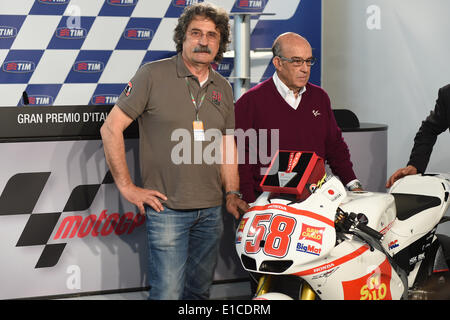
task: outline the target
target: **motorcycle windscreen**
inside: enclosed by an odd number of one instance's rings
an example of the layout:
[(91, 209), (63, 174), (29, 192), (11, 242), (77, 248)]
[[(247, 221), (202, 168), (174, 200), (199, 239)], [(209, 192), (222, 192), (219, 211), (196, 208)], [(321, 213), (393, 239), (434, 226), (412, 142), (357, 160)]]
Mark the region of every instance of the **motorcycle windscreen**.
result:
[(252, 207), (243, 217), (237, 230), (236, 237), (236, 246), (237, 252), (245, 269), (249, 271), (253, 271), (278, 274), (289, 273), (298, 268), (313, 261), (323, 258), (333, 249), (336, 239), (336, 234), (333, 221), (316, 213), (291, 207), (281, 204), (272, 203), (262, 206)]

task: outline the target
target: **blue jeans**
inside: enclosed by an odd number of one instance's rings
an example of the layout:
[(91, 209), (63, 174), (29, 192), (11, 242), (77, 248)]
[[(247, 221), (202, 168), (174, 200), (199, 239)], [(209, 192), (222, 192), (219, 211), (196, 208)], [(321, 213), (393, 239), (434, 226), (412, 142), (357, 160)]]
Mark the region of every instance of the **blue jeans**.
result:
[(182, 299), (190, 300), (195, 299), (208, 299), (218, 255), (220, 241), (223, 230), (222, 206), (190, 211), (176, 211), (166, 207), (159, 213), (150, 208), (146, 210), (147, 217), (146, 221), (149, 249), (149, 279), (150, 291), (149, 299), (177, 300)]

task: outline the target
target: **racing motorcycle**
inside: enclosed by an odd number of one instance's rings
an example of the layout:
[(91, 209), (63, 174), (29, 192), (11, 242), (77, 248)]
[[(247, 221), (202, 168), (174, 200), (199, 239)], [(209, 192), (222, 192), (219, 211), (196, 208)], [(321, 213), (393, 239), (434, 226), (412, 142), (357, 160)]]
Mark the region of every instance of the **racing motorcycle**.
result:
[[(449, 205), (450, 176), (445, 174), (407, 176), (397, 181), (387, 193), (364, 191), (347, 191), (339, 179), (333, 176), (316, 179), (324, 173), (323, 162), (316, 161), (310, 171), (311, 155), (320, 160), (314, 153), (289, 151), (279, 152), (281, 170), (274, 174), (266, 174), (261, 185), (263, 192), (251, 206), (242, 218), (236, 232), (236, 250), (244, 268), (259, 280), (254, 299), (347, 299), (356, 300), (407, 299), (426, 299), (431, 297), (426, 287), (447, 281), (448, 267), (450, 263), (450, 237), (436, 234), (437, 225), (450, 219), (444, 216)], [(287, 184), (285, 175), (298, 176), (291, 189)], [(292, 169), (305, 154), (310, 158), (297, 170)], [(269, 188), (266, 177), (273, 177)]]

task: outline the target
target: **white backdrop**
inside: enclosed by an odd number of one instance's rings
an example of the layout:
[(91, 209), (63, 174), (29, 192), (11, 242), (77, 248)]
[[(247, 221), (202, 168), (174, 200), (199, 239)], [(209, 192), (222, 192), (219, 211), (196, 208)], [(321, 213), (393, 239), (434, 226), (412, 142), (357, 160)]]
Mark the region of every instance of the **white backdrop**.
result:
[[(390, 176), (396, 169), (406, 165), (413, 143), (414, 137), (422, 121), (434, 107), (439, 88), (450, 83), (450, 19), (450, 0), (323, 0), (322, 72), (322, 85), (329, 94), (334, 108), (347, 108), (356, 113), (361, 121), (388, 124), (388, 156), (387, 175)], [(450, 136), (448, 131), (440, 135), (434, 149), (427, 171), (450, 172)]]

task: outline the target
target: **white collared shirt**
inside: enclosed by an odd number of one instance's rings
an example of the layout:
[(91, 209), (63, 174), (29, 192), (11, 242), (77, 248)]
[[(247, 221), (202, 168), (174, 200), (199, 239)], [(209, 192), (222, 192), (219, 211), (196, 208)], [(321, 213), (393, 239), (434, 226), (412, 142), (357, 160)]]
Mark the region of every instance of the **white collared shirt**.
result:
[(279, 78), (277, 74), (277, 72), (275, 72), (273, 76), (273, 80), (276, 87), (278, 91), (283, 98), (292, 108), (296, 110), (298, 107), (300, 103), (302, 96), (302, 94), (306, 91), (306, 87), (304, 86), (300, 91), (296, 99), (294, 92), (287, 87)]

